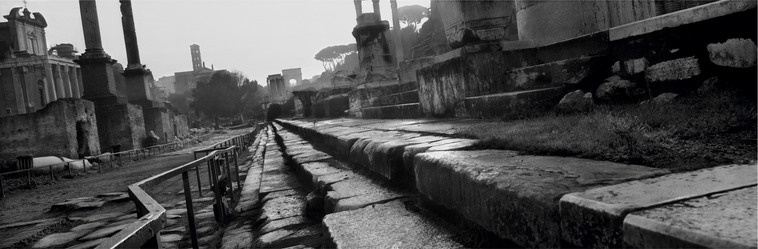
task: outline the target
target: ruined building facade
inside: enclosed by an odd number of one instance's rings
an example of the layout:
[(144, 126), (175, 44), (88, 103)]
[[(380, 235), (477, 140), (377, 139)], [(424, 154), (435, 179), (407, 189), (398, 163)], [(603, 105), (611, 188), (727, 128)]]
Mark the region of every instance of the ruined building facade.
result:
[[(726, 0), (718, 1), (667, 1), (661, 0), (603, 1), (563, 1), (431, 0), (431, 16), (421, 29), (420, 44), (402, 44), (413, 47), (411, 56), (403, 57), (398, 48), (393, 52), (387, 23), (379, 14), (379, 0), (373, 0), (374, 13), (362, 13), (361, 1), (355, 0), (357, 26), (352, 30), (359, 49), (360, 71), (355, 85), (345, 97), (342, 91), (320, 91), (328, 94), (308, 96), (312, 102), (314, 116), (343, 116), (346, 109), (349, 116), (367, 118), (460, 117), (489, 118), (518, 118), (553, 110), (566, 93), (580, 90), (591, 95), (594, 103), (620, 102), (625, 98), (639, 101), (665, 93), (686, 94), (693, 91), (711, 77), (755, 80), (756, 60), (756, 3), (752, 1)], [(644, 94), (617, 97), (606, 89), (628, 83), (630, 89), (623, 91)]]
[(64, 98), (81, 98), (83, 91), (80, 66), (73, 61), (75, 52), (72, 47), (68, 50), (62, 52), (64, 56), (58, 53), (48, 54), (45, 30), (47, 23), (44, 17), (39, 13), (33, 13), (27, 9), (18, 7), (11, 10), (9, 14), (4, 16), (7, 22), (0, 23), (0, 117), (35, 112), (42, 109), (49, 103)]

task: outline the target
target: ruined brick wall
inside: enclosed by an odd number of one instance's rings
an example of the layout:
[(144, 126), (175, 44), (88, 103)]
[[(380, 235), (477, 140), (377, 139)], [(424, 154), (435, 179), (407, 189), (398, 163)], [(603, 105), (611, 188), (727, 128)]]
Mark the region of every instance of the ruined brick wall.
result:
[(151, 108), (144, 111), (145, 127), (146, 134), (148, 134), (152, 131), (160, 138), (158, 142), (161, 143), (165, 143), (171, 140), (174, 136), (172, 121), (169, 113), (166, 108)]
[(146, 136), (142, 108), (137, 105), (128, 104), (124, 105), (115, 105), (104, 107), (105, 115), (98, 115), (99, 118), (105, 118), (107, 123), (108, 130), (107, 134), (109, 143), (108, 145), (103, 145), (103, 150), (110, 150), (112, 145), (121, 145), (121, 150), (128, 150), (142, 147), (142, 142)]
[(63, 99), (49, 103), (44, 109), (34, 113), (13, 116), (0, 119), (0, 161), (15, 161), (18, 155), (31, 154), (35, 156), (59, 156), (71, 158), (79, 158), (84, 156), (101, 154), (97, 130), (94, 104), (90, 101), (79, 99)]
[(189, 124), (188, 126), (187, 116), (183, 114), (174, 114), (176, 115), (172, 115), (173, 124), (175, 132), (175, 135), (180, 138), (184, 138), (188, 136), (189, 136)]

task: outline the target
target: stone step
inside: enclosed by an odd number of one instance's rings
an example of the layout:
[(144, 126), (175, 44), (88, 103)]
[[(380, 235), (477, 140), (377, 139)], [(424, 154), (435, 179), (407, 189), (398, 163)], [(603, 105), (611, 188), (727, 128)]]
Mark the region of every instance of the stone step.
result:
[[(351, 166), (371, 172), (393, 183), (413, 181), (420, 195), (442, 207), (453, 216), (459, 216), (503, 238), (525, 247), (591, 247), (618, 248), (626, 246), (639, 247), (755, 247), (755, 201), (756, 165), (734, 165), (683, 173), (671, 174), (666, 170), (640, 166), (574, 158), (523, 155), (515, 151), (487, 150), (459, 151), (474, 144), (475, 140), (445, 137), (441, 134), (428, 135), (416, 132), (420, 129), (439, 130), (454, 129), (456, 123), (469, 124), (469, 120), (442, 121), (438, 120), (362, 120), (339, 119), (314, 122), (286, 120), (276, 120), (283, 126), (316, 144), (307, 146), (297, 135), (285, 131), (279, 133), (288, 146), (287, 152), (297, 156), (314, 147), (344, 154), (340, 158), (351, 161)], [(346, 172), (343, 165), (334, 163), (332, 158), (321, 162), (306, 163), (302, 167), (312, 184), (324, 186), (354, 178), (355, 172)], [(350, 212), (357, 212), (378, 205), (374, 204)], [(339, 238), (329, 235), (338, 246)], [(331, 227), (325, 223), (325, 229), (331, 233)]]
[(455, 108), (455, 117), (498, 118), (508, 119), (519, 118), (550, 110), (556, 106), (565, 93), (564, 87), (554, 87), (548, 88), (493, 94), (472, 97), (468, 97)]
[(482, 150), (480, 151), (454, 151), (428, 152), (417, 155), (415, 161), (416, 186), (419, 192), (435, 203), (455, 211), (467, 219), (476, 223), (503, 238), (509, 239), (522, 246), (543, 248), (547, 247), (554, 248), (561, 246), (561, 219), (559, 215), (558, 200), (562, 195), (587, 189), (602, 184), (610, 184), (659, 175), (668, 171), (640, 166), (573, 158), (521, 155), (514, 151)]
[(373, 82), (356, 86), (351, 93), (351, 95), (360, 94), (370, 98), (389, 95), (399, 93), (405, 92), (417, 89), (418, 83), (416, 82), (410, 82), (402, 83), (395, 81), (389, 81), (385, 82)]
[(604, 66), (608, 65), (608, 60), (607, 56), (595, 56), (589, 57), (583, 56), (583, 57), (568, 59), (531, 66), (514, 69), (505, 72), (505, 76), (501, 85), (491, 86), (493, 88), (487, 89), (471, 89), (467, 88), (467, 96), (476, 96), (488, 94), (519, 91), (545, 88), (566, 86), (569, 85), (576, 86), (584, 82), (589, 79), (595, 79), (599, 80), (598, 73), (602, 74)]
[[(302, 134), (310, 140), (319, 144), (328, 153), (352, 163), (359, 167), (373, 172), (387, 179), (394, 181), (404, 181), (401, 179), (410, 179), (404, 183), (413, 185), (414, 181), (409, 177), (413, 175), (413, 168), (412, 159), (414, 155), (427, 151), (459, 150), (473, 146), (477, 141), (471, 139), (451, 138), (442, 134), (432, 135), (425, 135), (407, 130), (430, 131), (440, 130), (445, 131), (453, 130), (457, 127), (465, 127), (470, 123), (466, 121), (446, 123), (434, 123), (433, 120), (399, 121), (388, 120), (377, 123), (360, 123), (360, 127), (340, 126), (330, 127), (326, 125), (320, 126), (327, 129), (312, 129), (310, 123), (297, 121), (279, 120), (280, 123)], [(344, 125), (349, 125), (350, 121), (338, 123)], [(372, 129), (376, 127), (381, 127), (387, 130)]]
[[(752, 239), (752, 246), (756, 247), (755, 198), (743, 198), (738, 201), (731, 197), (734, 190), (757, 185), (758, 179), (755, 173), (758, 169), (758, 165), (729, 165), (683, 173), (674, 174), (598, 188), (563, 196), (560, 201), (560, 207), (562, 220), (563, 239), (581, 247), (621, 247), (623, 242), (636, 247), (645, 247), (654, 243), (664, 243), (655, 247), (690, 247), (696, 245), (708, 247), (731, 247), (745, 244), (745, 239)], [(747, 234), (730, 230), (730, 228), (753, 232)], [(714, 207), (718, 207), (721, 213), (714, 212)], [(693, 239), (692, 234), (702, 234)], [(749, 208), (752, 204), (752, 211), (744, 211)], [(585, 236), (588, 232), (594, 236)], [(669, 217), (656, 216), (664, 214)], [(722, 200), (721, 195), (727, 195)]]
[(346, 163), (331, 158), (322, 160), (299, 163), (295, 158), (305, 155), (323, 153), (318, 151), (297, 135), (283, 129), (278, 129), (277, 134), (281, 139), (286, 157), (292, 157), (291, 161), (301, 176), (314, 190), (309, 196), (308, 204), (321, 203), (313, 200), (323, 199), (323, 211), (326, 215), (323, 221), (324, 231), (329, 234), (324, 236), (326, 248), (378, 248), (402, 245), (403, 248), (459, 248), (464, 247), (453, 239), (457, 233), (450, 230), (451, 225), (441, 220), (409, 210), (404, 202), (410, 198), (409, 194), (394, 190), (383, 182), (366, 176), (349, 168)]
[(419, 98), (417, 89), (411, 89), (413, 90), (403, 92), (386, 95), (376, 97), (368, 100), (369, 104), (368, 106), (364, 106), (364, 108), (369, 107), (374, 107), (395, 105), (402, 104), (415, 103), (419, 103)]
[(420, 116), (421, 112), (420, 107), (418, 102), (414, 103), (409, 103), (393, 105), (371, 107), (367, 107), (361, 108), (361, 114), (363, 118), (409, 118), (416, 117)]
[(464, 248), (453, 239), (455, 234), (443, 229), (433, 221), (416, 213), (409, 211), (401, 201), (394, 201), (386, 204), (379, 204), (356, 210), (329, 214), (324, 219), (326, 247), (331, 248)]

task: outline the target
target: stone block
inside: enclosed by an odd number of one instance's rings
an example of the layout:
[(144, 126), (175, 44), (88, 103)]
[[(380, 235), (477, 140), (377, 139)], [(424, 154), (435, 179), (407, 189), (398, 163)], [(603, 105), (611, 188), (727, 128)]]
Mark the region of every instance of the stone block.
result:
[(271, 221), (295, 216), (302, 215), (305, 208), (305, 201), (302, 196), (286, 196), (273, 199), (268, 201), (263, 205), (261, 217), (266, 217), (268, 221)]
[(420, 108), (418, 103), (407, 103), (403, 104), (391, 105), (383, 106), (369, 107), (365, 107), (360, 110), (362, 113), (362, 118), (412, 118), (421, 116)]
[(716, 193), (702, 197), (669, 204), (642, 211), (633, 212), (624, 219), (623, 229), (624, 233), (624, 242), (629, 246), (636, 248), (756, 248), (758, 244), (758, 224), (756, 220), (756, 207), (757, 197), (756, 186), (726, 192)]
[(591, 189), (583, 192), (567, 194), (561, 198), (560, 203), (562, 235), (564, 240), (581, 247), (597, 247), (616, 248), (621, 246), (623, 237), (621, 228), (624, 217), (631, 212), (681, 200), (756, 184), (758, 178), (755, 174), (758, 166), (754, 165), (730, 165), (683, 173), (679, 173)]
[(417, 155), (415, 159), (416, 186), (419, 192), (435, 203), (456, 211), (465, 218), (478, 224), (497, 235), (526, 247), (560, 247), (561, 233), (558, 200), (563, 194), (584, 190), (598, 185), (611, 184), (663, 174), (668, 171), (641, 166), (572, 158), (541, 156), (522, 156), (513, 151), (484, 150), (480, 151), (454, 151), (428, 152)]
[(508, 119), (515, 118), (540, 112), (544, 112), (551, 109), (558, 103), (565, 92), (562, 87), (540, 89), (487, 95), (467, 98), (455, 108), (455, 115), (458, 117), (496, 117)]
[(679, 80), (684, 80), (692, 78), (701, 74), (701, 69), (697, 58), (693, 56), (691, 57), (681, 58), (662, 62), (651, 65), (645, 71), (645, 79), (649, 82), (674, 81)]
[(709, 54), (710, 61), (717, 65), (722, 66), (738, 68), (748, 68), (756, 66), (756, 44), (753, 40), (747, 39), (729, 39), (722, 43), (718, 43), (708, 44), (707, 47)]
[(336, 248), (390, 248), (394, 247), (413, 248), (460, 248), (464, 247), (453, 240), (454, 234), (440, 226), (438, 221), (434, 221), (406, 209), (404, 204), (398, 200), (384, 204), (379, 204), (355, 210), (329, 214), (323, 220), (326, 242), (325, 247)]

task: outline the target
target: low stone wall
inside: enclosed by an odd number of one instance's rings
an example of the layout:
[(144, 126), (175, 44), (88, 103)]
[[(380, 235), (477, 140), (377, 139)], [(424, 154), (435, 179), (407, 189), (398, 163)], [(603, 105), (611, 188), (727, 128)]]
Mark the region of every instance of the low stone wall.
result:
[(72, 158), (80, 158), (84, 156), (101, 154), (96, 123), (95, 108), (92, 102), (81, 99), (66, 98), (49, 103), (45, 108), (37, 112), (33, 113), (0, 118), (0, 159), (4, 164), (8, 162), (15, 162), (17, 156), (30, 154), (36, 156), (58, 156)]

